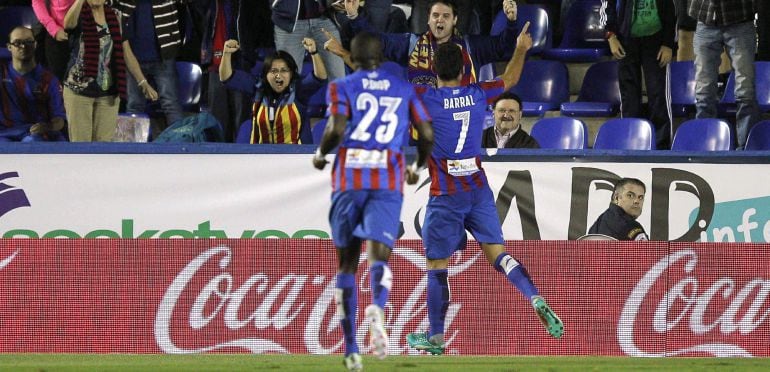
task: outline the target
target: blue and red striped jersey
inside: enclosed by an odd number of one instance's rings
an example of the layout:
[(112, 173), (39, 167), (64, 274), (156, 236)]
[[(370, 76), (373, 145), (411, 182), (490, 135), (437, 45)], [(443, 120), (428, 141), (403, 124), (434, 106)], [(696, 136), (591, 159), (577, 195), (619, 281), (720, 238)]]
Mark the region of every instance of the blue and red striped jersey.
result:
[(0, 126), (9, 128), (15, 125), (29, 125), (41, 122), (49, 123), (55, 117), (65, 118), (61, 89), (58, 81), (54, 75), (40, 65), (36, 66), (33, 70), (23, 75), (19, 74), (8, 61), (8, 65), (0, 63)]
[(456, 87), (433, 88), (421, 86), (417, 90), (433, 120), (434, 142), (432, 153), (429, 162), (429, 170), (431, 178), (431, 195), (450, 195), (460, 191), (466, 191), (488, 186), (487, 180), (481, 164), (481, 144), (484, 121), (487, 106), (504, 91), (504, 84), (501, 79), (493, 80)]
[(414, 124), (430, 121), (430, 117), (411, 84), (400, 76), (394, 75), (382, 68), (374, 70), (360, 70), (330, 83), (327, 92), (327, 117), (336, 114), (347, 116), (348, 120), (343, 139), (339, 147), (332, 173), (333, 191), (369, 189), (382, 189), (403, 191), (405, 165), (402, 147), (408, 139), (407, 134), (410, 118)]

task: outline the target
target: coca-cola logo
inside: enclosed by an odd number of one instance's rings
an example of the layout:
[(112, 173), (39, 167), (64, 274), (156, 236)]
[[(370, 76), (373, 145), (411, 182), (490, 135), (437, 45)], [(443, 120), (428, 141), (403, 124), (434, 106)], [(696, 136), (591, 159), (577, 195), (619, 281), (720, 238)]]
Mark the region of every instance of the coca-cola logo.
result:
[[(676, 330), (682, 331), (681, 327), (685, 327), (686, 337), (678, 337), (687, 340), (705, 340), (704, 335), (711, 332), (720, 332), (716, 339), (725, 339), (737, 332), (739, 336), (745, 336), (750, 334), (765, 322), (770, 312), (766, 303), (770, 288), (770, 280), (763, 278), (749, 278), (740, 290), (738, 280), (728, 276), (719, 278), (709, 285), (702, 285), (695, 272), (698, 262), (698, 253), (691, 248), (674, 252), (662, 258), (642, 277), (629, 295), (622, 310), (617, 329), (617, 338), (623, 352), (629, 355), (639, 357), (656, 357), (695, 354), (708, 354), (720, 357), (748, 357), (753, 355), (738, 344), (727, 342), (705, 342), (679, 348), (670, 346), (675, 342), (669, 342), (666, 351), (652, 351), (644, 350), (636, 343), (635, 332), (642, 334), (669, 334)], [(652, 319), (641, 320), (637, 318), (642, 313), (641, 308), (656, 300), (651, 289), (657, 285), (666, 285), (668, 281), (674, 281), (681, 276), (661, 297), (653, 313)], [(639, 323), (651, 323), (652, 330), (639, 329)], [(709, 337), (708, 341), (713, 341), (715, 337)]]
[(16, 257), (19, 252), (19, 250), (17, 250), (12, 253), (12, 254), (1, 260), (0, 261), (0, 270), (1, 270), (11, 263)]
[[(343, 343), (334, 296), (335, 284), (333, 275), (309, 275), (281, 272), (279, 279), (261, 271), (253, 274), (238, 284), (232, 272), (233, 253), (230, 247), (218, 246), (201, 253), (190, 261), (176, 276), (165, 292), (157, 308), (154, 325), (154, 334), (157, 345), (164, 353), (196, 353), (235, 348), (254, 353), (290, 353), (290, 345), (281, 340), (281, 332), (292, 332), (295, 340), (298, 332), (302, 333), (306, 353), (328, 354), (342, 351)], [(386, 309), (386, 327), (389, 331), (390, 343), (390, 354), (401, 354), (409, 349), (402, 341), (406, 333), (428, 328), (427, 312), (424, 297), (427, 279), (419, 273), (421, 279), (409, 291), (399, 308), (391, 302)], [(175, 327), (180, 327), (179, 319), (183, 319), (182, 326), (195, 331), (210, 330), (227, 338), (206, 345), (184, 346), (190, 340), (174, 339)], [(424, 272), (425, 260), (421, 254), (410, 249), (396, 247), (391, 258), (404, 259), (415, 271)], [(449, 276), (455, 276), (468, 269), (481, 256), (479, 252), (472, 255), (458, 255), (450, 267)], [(446, 319), (447, 330), (463, 305), (455, 302), (450, 307)], [(365, 340), (369, 327), (364, 323), (358, 327), (357, 335), (359, 340)], [(362, 292), (368, 291), (368, 279), (365, 273), (360, 279), (359, 288)], [(449, 345), (459, 331), (455, 330), (445, 336)], [(321, 291), (313, 292), (307, 286), (321, 286)], [(366, 263), (366, 255), (362, 254), (360, 263)], [(405, 280), (397, 285), (409, 285)], [(210, 270), (214, 264), (218, 272)], [(368, 347), (361, 351), (368, 353)]]

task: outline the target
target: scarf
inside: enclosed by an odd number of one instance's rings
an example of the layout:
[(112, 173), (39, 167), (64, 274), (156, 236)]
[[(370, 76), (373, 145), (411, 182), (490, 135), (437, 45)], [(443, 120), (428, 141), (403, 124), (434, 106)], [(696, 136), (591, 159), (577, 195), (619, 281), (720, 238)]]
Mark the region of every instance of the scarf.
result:
[[(433, 55), (438, 46), (434, 36), (429, 31), (420, 36), (415, 45), (410, 55), (408, 66), (408, 80), (414, 84), (428, 85), (433, 87), (437, 87), (437, 76), (433, 68)], [(463, 60), (464, 69), (461, 84), (466, 85), (476, 82), (476, 78), (473, 63), (463, 38), (456, 34), (448, 41), (458, 45), (461, 49), (464, 61)]]
[[(82, 37), (84, 46), (83, 61), (83, 67), (84, 75), (90, 77), (96, 77), (98, 73), (98, 69), (100, 45), (100, 36), (97, 30), (97, 26), (94, 20), (91, 8), (86, 1), (83, 5), (80, 16), (81, 22)], [(126, 69), (123, 52), (120, 25), (116, 14), (110, 6), (105, 5), (104, 10), (105, 16), (113, 44), (113, 51), (110, 66), (113, 78), (117, 80), (117, 87), (118, 93), (122, 98), (126, 98)]]
[[(290, 93), (281, 95), (275, 105), (270, 105), (270, 98), (260, 94), (255, 97), (252, 109), (252, 130), (250, 139), (250, 143), (255, 144), (300, 144), (300, 127), (302, 123), (301, 116), (295, 102), (295, 83), (288, 88)], [(273, 111), (273, 120), (270, 119), (270, 112)]]

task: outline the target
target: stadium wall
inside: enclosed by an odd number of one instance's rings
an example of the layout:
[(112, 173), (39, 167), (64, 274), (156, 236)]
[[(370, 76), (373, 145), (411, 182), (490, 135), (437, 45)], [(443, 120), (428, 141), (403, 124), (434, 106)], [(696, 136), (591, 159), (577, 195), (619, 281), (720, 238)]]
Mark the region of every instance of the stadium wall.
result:
[[(328, 238), (329, 170), (320, 172), (312, 168), (310, 160), (314, 146), (268, 146), (201, 144), (166, 145), (140, 144), (74, 144), (12, 145), (0, 147), (0, 238), (258, 238)], [(613, 180), (622, 177), (640, 178), (648, 187), (644, 210), (639, 219), (653, 240), (720, 242), (770, 242), (770, 159), (766, 152), (684, 153), (665, 151), (630, 152), (505, 150), (486, 158), (484, 163), (507, 240), (572, 240), (582, 235), (609, 203)], [(426, 171), (419, 186), (406, 186), (402, 218), (404, 230), (402, 238), (419, 239), (428, 193)]]
[[(113, 353), (294, 353), (329, 354), (342, 352), (342, 337), (333, 297), (336, 259), (329, 239), (1, 239), (0, 252), (0, 352)], [(509, 241), (506, 248), (525, 265), (543, 294), (565, 322), (565, 334), (560, 341), (549, 337), (526, 300), (487, 264), (475, 243), (450, 263), (452, 302), (447, 319), (448, 354), (461, 355), (603, 355), (656, 356), (769, 356), (768, 297), (770, 290), (770, 266), (767, 262), (768, 244), (571, 241)], [(390, 261), (395, 279), (386, 315), (391, 354), (412, 354), (404, 341), (406, 333), (427, 328), (423, 250), (420, 240), (399, 240)], [(359, 271), (359, 313), (370, 300), (364, 254)], [(368, 353), (366, 323), (358, 327), (358, 342)]]

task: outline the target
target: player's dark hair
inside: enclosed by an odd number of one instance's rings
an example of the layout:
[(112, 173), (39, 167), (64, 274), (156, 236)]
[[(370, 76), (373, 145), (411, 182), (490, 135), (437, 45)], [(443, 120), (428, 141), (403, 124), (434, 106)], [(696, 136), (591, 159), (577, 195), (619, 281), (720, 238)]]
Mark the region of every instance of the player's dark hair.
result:
[(612, 201), (614, 201), (622, 190), (624, 186), (629, 184), (636, 185), (642, 188), (646, 194), (646, 187), (644, 183), (640, 180), (635, 178), (622, 178), (616, 182), (613, 190)]
[(519, 106), (519, 110), (523, 109), (522, 105), (522, 101), (520, 97), (514, 93), (510, 92), (511, 91), (506, 91), (500, 95), (496, 98), (493, 104), (493, 109), (496, 108), (497, 103), (502, 100), (513, 100), (517, 102)]
[(288, 52), (281, 50), (277, 50), (272, 54), (267, 56), (264, 61), (261, 75), (263, 95), (271, 96), (278, 94), (272, 88), (268, 82), (267, 77), (274, 61), (283, 60), (291, 72), (291, 78), (288, 84), (291, 85), (298, 79), (298, 67), (292, 56)]
[(453, 43), (448, 42), (443, 44), (439, 45), (434, 55), (434, 67), (437, 74), (440, 79), (445, 81), (454, 80), (463, 72), (463, 55), (460, 49), (460, 47)]
[(371, 70), (377, 68), (382, 62), (384, 60), (382, 44), (378, 36), (369, 32), (360, 32), (351, 40), (351, 58), (354, 64), (358, 64), (362, 69)]

